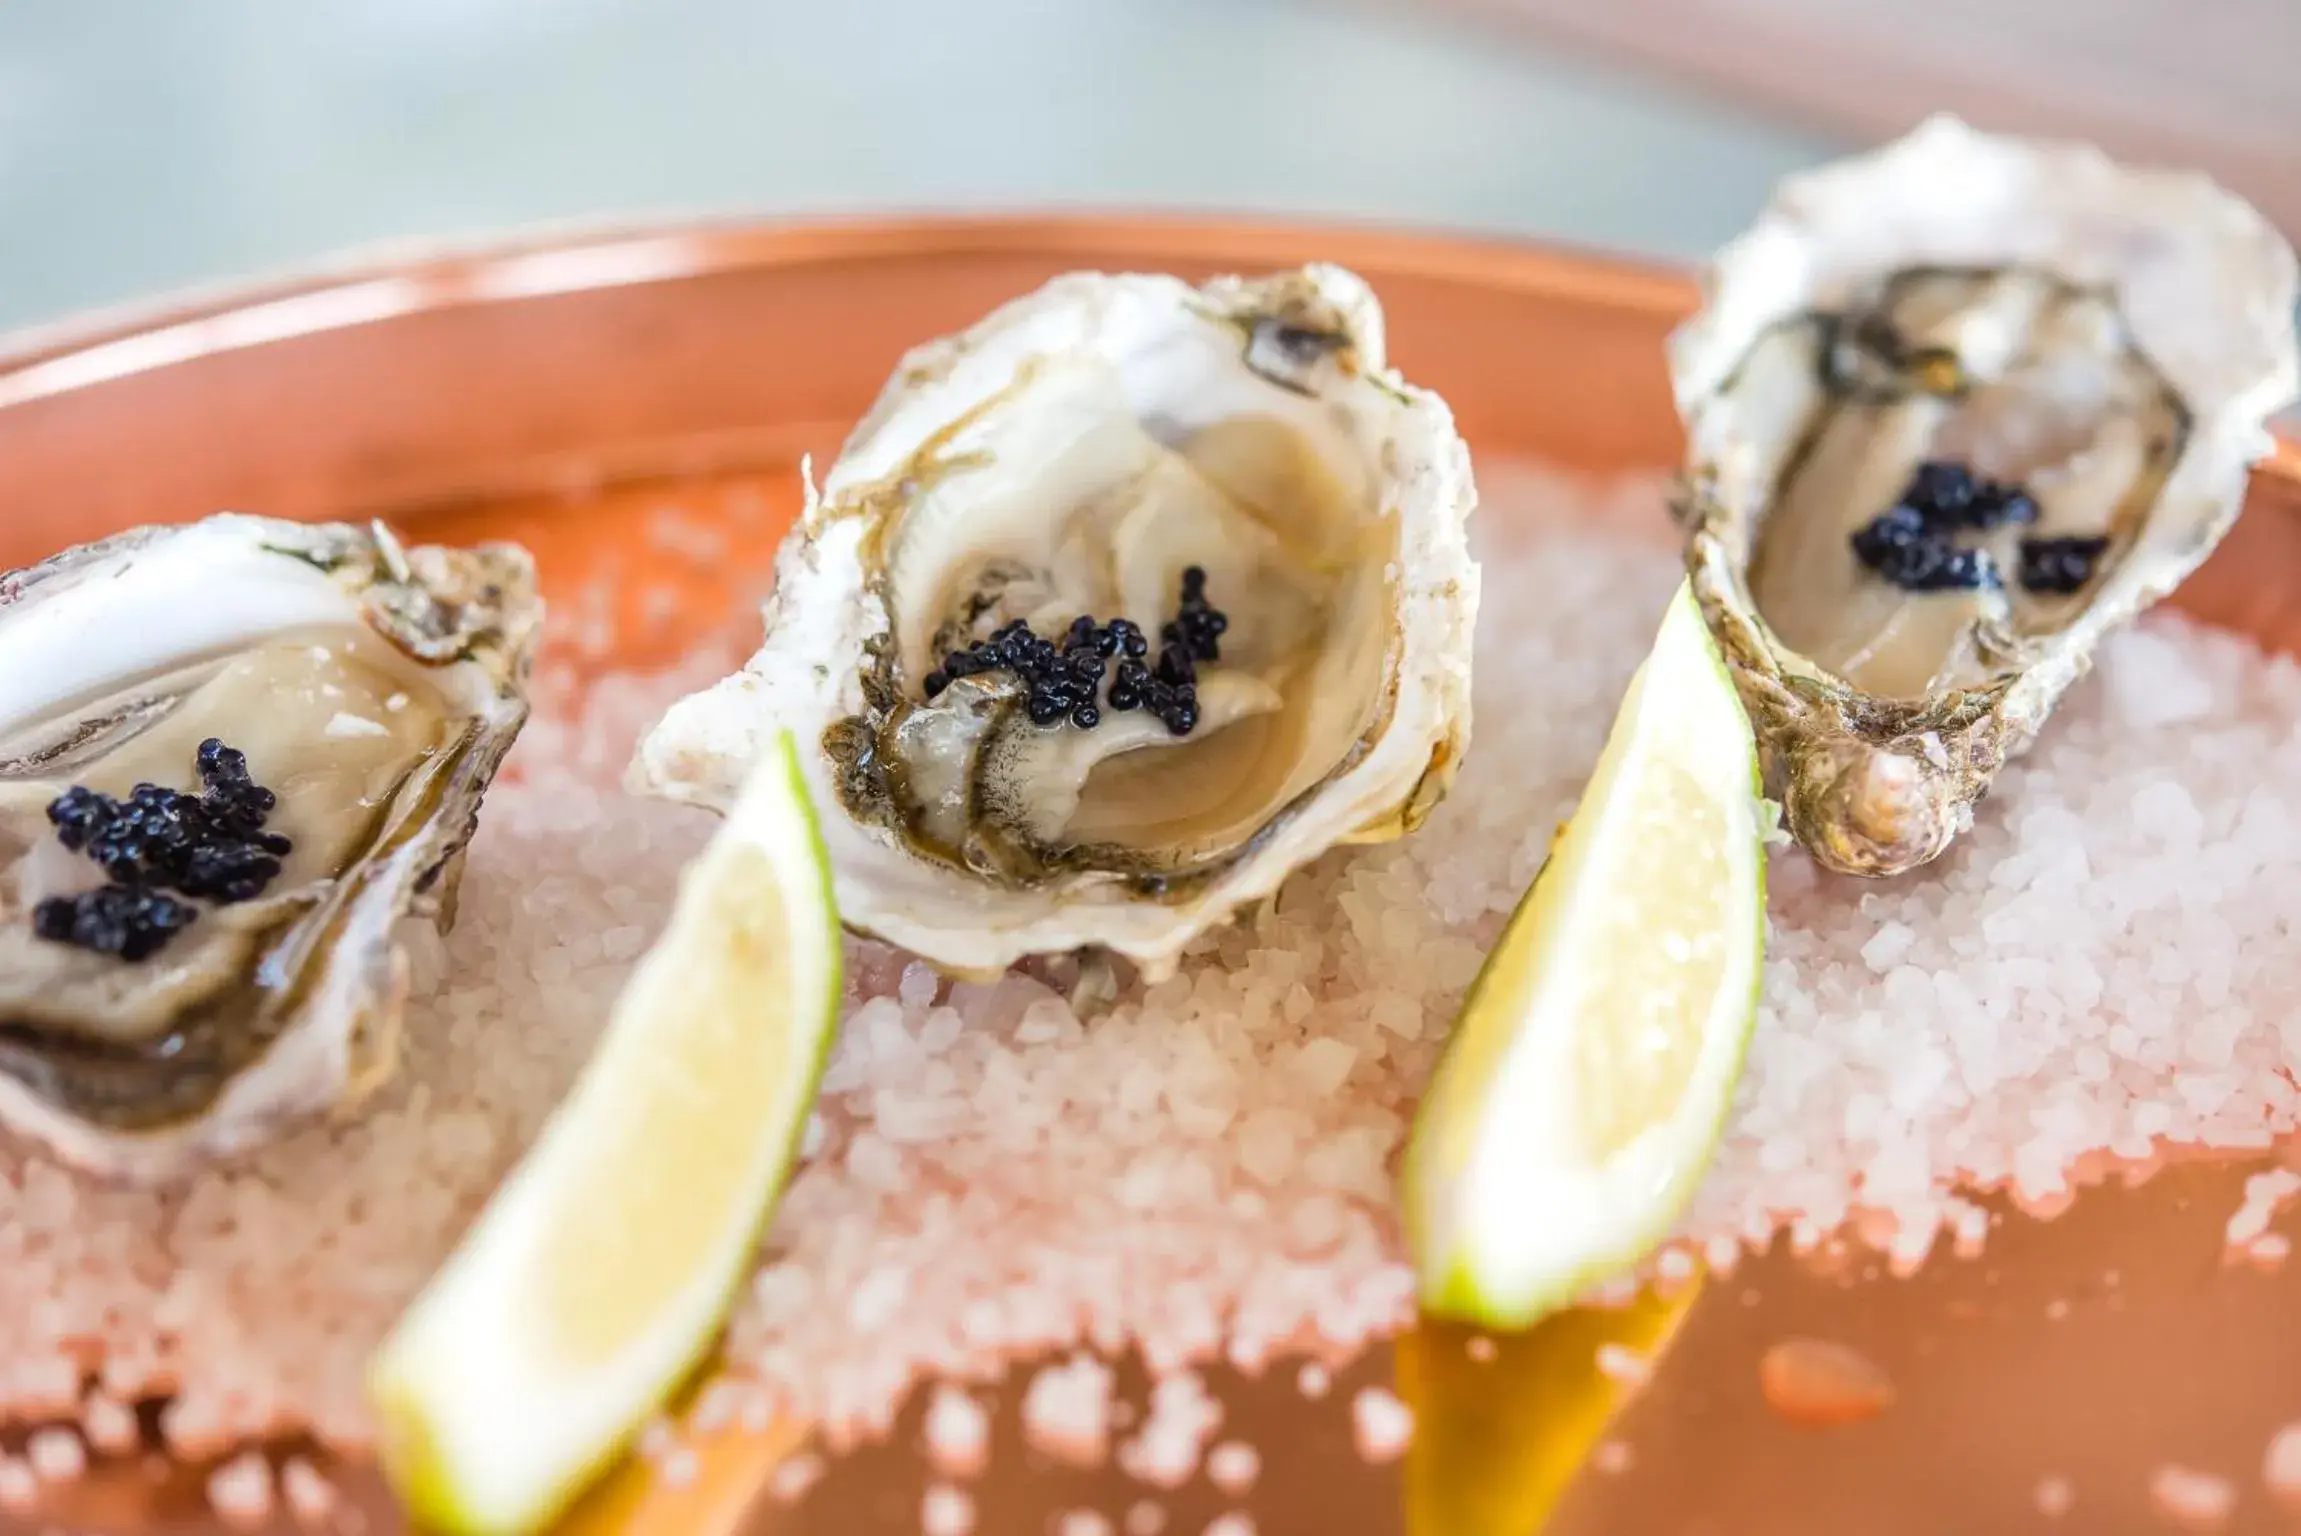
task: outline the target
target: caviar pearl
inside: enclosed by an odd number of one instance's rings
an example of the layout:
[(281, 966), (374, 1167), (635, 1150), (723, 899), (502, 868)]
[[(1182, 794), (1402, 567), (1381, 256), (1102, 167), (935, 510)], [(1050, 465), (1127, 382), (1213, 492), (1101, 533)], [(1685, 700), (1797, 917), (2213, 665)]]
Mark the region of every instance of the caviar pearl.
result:
[(1975, 476), (1965, 466), (1945, 461), (1924, 461), (1917, 465), (1897, 502), (1851, 535), (1852, 552), (1863, 566), (1902, 590), (1913, 592), (1994, 589), (2003, 584), (1995, 561), (1986, 551), (1959, 546), (1952, 536), (1959, 531), (1985, 531), (2010, 524), (2027, 525), (2038, 517), (2037, 504), (2022, 488)]
[(211, 737), (197, 748), (195, 763), (204, 788), (197, 797), (149, 783), (137, 784), (124, 802), (84, 786), (70, 787), (49, 805), (47, 814), (65, 848), (82, 853), (104, 870), (109, 884), (77, 896), (48, 898), (34, 908), (34, 930), (40, 938), (134, 961), (148, 958), (197, 917), (197, 909), (163, 892), (224, 903), (250, 901), (264, 894), (293, 847), (290, 839), (262, 830), (278, 799), (272, 791), (254, 782), (244, 754)]
[(2025, 591), (2066, 596), (2078, 592), (2090, 581), (2102, 555), (2106, 552), (2110, 541), (2105, 537), (2072, 537), (2023, 540), (2020, 547), (2020, 580)]
[(1102, 721), (1097, 696), (1115, 659), (1115, 670), (1105, 703), (1114, 710), (1146, 708), (1175, 735), (1187, 735), (1197, 724), (1196, 664), (1219, 659), (1219, 638), (1227, 629), (1227, 616), (1206, 602), (1204, 569), (1193, 565), (1181, 573), (1177, 618), (1161, 626), (1162, 645), (1155, 673), (1144, 662), (1151, 645), (1139, 626), (1121, 617), (1102, 625), (1082, 614), (1064, 629), (1060, 645), (1033, 633), (1024, 620), (1012, 620), (969, 648), (951, 651), (922, 681), (923, 697), (934, 700), (956, 679), (994, 670), (1010, 671), (1023, 685), (1025, 714), (1037, 725), (1050, 728), (1067, 717), (1074, 728), (1091, 731)]

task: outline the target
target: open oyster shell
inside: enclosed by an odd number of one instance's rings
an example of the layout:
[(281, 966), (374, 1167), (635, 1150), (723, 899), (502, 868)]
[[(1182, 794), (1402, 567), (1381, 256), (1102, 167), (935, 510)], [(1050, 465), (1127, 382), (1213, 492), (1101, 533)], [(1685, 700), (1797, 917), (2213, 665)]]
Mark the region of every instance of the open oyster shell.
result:
[[(356, 1097), (389, 1070), (408, 976), (394, 928), (411, 914), (445, 923), (480, 799), (526, 718), (525, 686), (541, 613), (529, 556), (513, 547), (403, 549), (382, 527), (308, 526), (226, 514), (190, 526), (140, 529), (0, 578), (0, 1121), (100, 1174), (152, 1180), (255, 1144), (300, 1117)], [(170, 895), (196, 916), (149, 955), (135, 958), (42, 935), (41, 907), (123, 884), (122, 868), (68, 846), (50, 808), (74, 786), (125, 801), (140, 782), (199, 796), (201, 744), (213, 737), (244, 753), (254, 781), (276, 793), (262, 830), (290, 843), (260, 892), (205, 901)]]
[[(1962, 829), (2002, 763), (2027, 745), (2104, 635), (2168, 592), (2204, 559), (2237, 515), (2251, 464), (2271, 447), (2263, 422), (2296, 391), (2294, 252), (2251, 207), (2201, 177), (2118, 166), (2087, 146), (1991, 137), (1938, 117), (1891, 146), (1790, 179), (1752, 229), (1720, 253), (1707, 277), (1704, 308), (1670, 338), (1669, 361), (1690, 447), (1677, 501), (1692, 584), (1741, 688), (1790, 831), (1827, 867), (1864, 876), (1892, 875), (1936, 858)], [(1959, 533), (1969, 584), (1907, 591), (1856, 556), (1853, 537), (1908, 496), (1917, 467), (1930, 461), (2024, 492), (2016, 519)], [(2058, 582), (2043, 572), (2057, 545), (2083, 556)]]
[[(1477, 575), (1464, 539), (1474, 494), (1467, 452), (1443, 403), (1386, 367), (1381, 310), (1360, 279), (1329, 266), (1255, 280), (1221, 279), (1198, 289), (1166, 276), (1072, 274), (907, 357), (808, 504), (780, 554), (763, 647), (742, 672), (676, 706), (640, 747), (632, 780), (643, 791), (724, 810), (770, 728), (794, 730), (823, 816), (842, 918), (959, 974), (993, 973), (1028, 955), (1101, 947), (1163, 975), (1192, 938), (1338, 842), (1391, 837), (1416, 825), (1444, 793), (1467, 740)], [(1115, 670), (1088, 695), (1100, 722), (1031, 719), (1032, 691), (1009, 669), (945, 678), (945, 658), (1018, 621), (1053, 639), (1078, 620), (1132, 622), (1157, 656), (1195, 566), (1229, 626), (1196, 674), (1196, 723), (1186, 731), (1122, 700)]]

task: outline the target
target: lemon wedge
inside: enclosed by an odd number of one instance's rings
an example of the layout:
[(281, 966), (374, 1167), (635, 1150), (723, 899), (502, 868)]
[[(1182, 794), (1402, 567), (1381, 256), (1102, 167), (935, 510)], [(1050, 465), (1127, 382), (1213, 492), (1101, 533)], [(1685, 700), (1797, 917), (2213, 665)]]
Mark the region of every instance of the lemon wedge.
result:
[(403, 1502), (423, 1525), (455, 1532), (527, 1533), (550, 1521), (619, 1450), (641, 1420), (668, 1398), (711, 1345), (790, 1169), (835, 1028), (841, 989), (841, 940), (823, 844), (788, 736), (765, 754), (728, 819), (684, 877), (666, 931), (633, 973), (576, 1087), (371, 1364), (370, 1383), (386, 1470)]
[(1626, 696), (1582, 801), (1471, 989), (1409, 1138), (1402, 1201), (1426, 1312), (1493, 1327), (1520, 1328), (1642, 1257), (1678, 1220), (1719, 1137), (1755, 1018), (1763, 945), (1764, 818), (1751, 727), (1690, 591), (1682, 586)]

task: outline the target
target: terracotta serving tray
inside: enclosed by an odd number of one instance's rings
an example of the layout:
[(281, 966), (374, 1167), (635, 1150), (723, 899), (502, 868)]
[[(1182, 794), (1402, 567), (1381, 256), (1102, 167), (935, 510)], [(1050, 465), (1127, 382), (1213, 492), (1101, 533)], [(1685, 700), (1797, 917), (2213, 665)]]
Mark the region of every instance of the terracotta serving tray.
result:
[[(1665, 468), (1679, 449), (1660, 348), (1693, 296), (1683, 275), (1561, 251), (1352, 229), (1085, 217), (662, 229), (374, 264), (51, 329), (0, 347), (0, 570), (124, 527), (231, 508), (299, 518), (384, 516), (419, 538), (520, 537), (538, 551), (550, 595), (564, 601), (599, 576), (679, 580), (687, 605), (675, 622), (633, 627), (620, 662), (662, 662), (753, 595), (794, 497), (799, 454), (828, 457), (909, 344), (954, 329), (1066, 268), (1164, 269), (1195, 276), (1331, 258), (1361, 271), (1384, 298), (1395, 361), (1451, 401), (1475, 450), (1607, 471)], [(2147, 1470), (2169, 1460), (2232, 1477), (2244, 1491), (2231, 1530), (2286, 1529), (2257, 1484), (2260, 1449), (2276, 1424), (2301, 1416), (2301, 1267), (2274, 1274), (2220, 1266), (2220, 1227), (2254, 1162), (2179, 1165), (2136, 1187), (2101, 1187), (2050, 1223), (2007, 1214), (1981, 1260), (1938, 1259), (1910, 1281), (1773, 1252), (1705, 1291), (1653, 1383), (1618, 1425), (1630, 1468), (1576, 1482), (1552, 1529), (1619, 1533), (1897, 1533), (2042, 1529), (2032, 1490), (2048, 1471), (2072, 1480), (2081, 1502), (2065, 1529), (2148, 1531)], [(911, 1416), (888, 1444), (835, 1458), (818, 1489), (788, 1509), (761, 1495), (806, 1426), (709, 1438), (700, 1480), (674, 1491), (628, 1469), (577, 1512), (577, 1528), (665, 1535), (750, 1530), (823, 1536), (915, 1531), (925, 1477)], [(1266, 1469), (1247, 1505), (1263, 1536), (1375, 1536), (1402, 1528), (1399, 1471), (1365, 1465), (1349, 1448), (1349, 1392), (1394, 1370), (1387, 1349), (1353, 1365), (1324, 1402), (1304, 1401), (1286, 1369), (1258, 1382), (1213, 1372), (1234, 1430), (1262, 1449)], [(2301, 650), (2301, 451), (2289, 445), (2257, 474), (2250, 513), (2177, 602), (2276, 647)], [(1825, 1432), (1791, 1426), (1760, 1406), (1756, 1360), (1770, 1342), (1808, 1332), (1859, 1345), (1891, 1370), (1898, 1401), (1874, 1422)], [(975, 1488), (979, 1532), (1038, 1536), (1056, 1511), (1093, 1505), (1115, 1517), (1140, 1495), (1115, 1474), (1058, 1472), (1020, 1447), (1012, 1388), (1002, 1394), (992, 1471)], [(103, 1468), (29, 1529), (200, 1530), (199, 1473)], [(736, 569), (674, 572), (643, 526), (671, 482), (708, 515), (711, 482), (742, 484), (775, 515), (748, 522)], [(1539, 1382), (1469, 1417), (1532, 1427), (1486, 1451), (1504, 1474), (1544, 1464)], [(1200, 1485), (1166, 1498), (1169, 1532), (1192, 1536), (1231, 1501)], [(398, 1524), (371, 1472), (336, 1469), (376, 1532)]]

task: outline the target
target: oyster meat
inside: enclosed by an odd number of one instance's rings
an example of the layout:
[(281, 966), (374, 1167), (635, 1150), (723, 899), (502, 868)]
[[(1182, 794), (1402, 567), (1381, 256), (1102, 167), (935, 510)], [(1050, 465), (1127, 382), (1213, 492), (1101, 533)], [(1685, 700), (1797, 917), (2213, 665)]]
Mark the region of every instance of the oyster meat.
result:
[(770, 728), (790, 727), (804, 744), (847, 924), (905, 946), (954, 974), (991, 974), (1028, 955), (1103, 948), (1163, 975), (1194, 937), (1338, 842), (1389, 837), (1415, 826), (1443, 794), (1467, 741), (1477, 573), (1464, 538), (1474, 493), (1467, 452), (1442, 401), (1389, 370), (1379, 304), (1359, 278), (1329, 266), (1254, 280), (1072, 274), (909, 356), (854, 433), (780, 551), (763, 647), (741, 673), (675, 707), (642, 744), (632, 774), (640, 790), (724, 810)]
[(541, 612), (530, 558), (514, 546), (404, 549), (383, 527), (310, 526), (225, 514), (190, 526), (139, 529), (0, 578), (0, 1122), (100, 1174), (150, 1180), (252, 1145), (305, 1115), (354, 1098), (389, 1069), (408, 975), (394, 929), (411, 914), (445, 922), (480, 799), (526, 718), (526, 682)]
[(1691, 581), (1742, 691), (1790, 831), (1828, 868), (1864, 876), (1894, 875), (1937, 857), (1964, 828), (2003, 761), (2026, 747), (2105, 634), (2166, 594), (2207, 556), (2238, 514), (2251, 464), (2271, 447), (2264, 422), (2296, 392), (2294, 251), (2252, 208), (2200, 176), (2118, 166), (2087, 146), (1992, 137), (1939, 117), (1889, 147), (1791, 179), (1753, 229), (1721, 252), (1706, 279), (1704, 308), (1670, 338), (1670, 367), (1690, 446), (1676, 501)]

